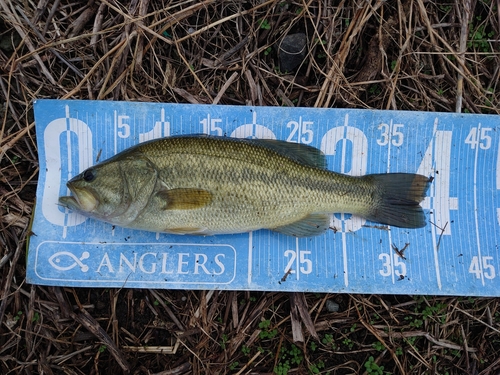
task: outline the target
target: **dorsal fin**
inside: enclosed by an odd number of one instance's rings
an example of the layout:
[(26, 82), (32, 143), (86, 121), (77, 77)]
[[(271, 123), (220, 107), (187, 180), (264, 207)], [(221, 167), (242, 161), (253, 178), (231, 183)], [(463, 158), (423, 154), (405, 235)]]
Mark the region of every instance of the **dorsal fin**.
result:
[(293, 143), (280, 140), (268, 139), (245, 139), (245, 141), (274, 151), (280, 154), (298, 162), (313, 167), (323, 169), (327, 169), (327, 163), (325, 155), (322, 151), (314, 147), (298, 143)]
[(191, 134), (189, 135), (184, 135), (174, 136), (177, 138), (188, 138), (192, 137), (199, 138), (218, 139), (225, 138), (226, 141), (241, 142), (249, 143), (259, 147), (263, 147), (273, 151), (302, 164), (312, 167), (322, 169), (327, 169), (327, 161), (324, 153), (319, 149), (305, 144), (283, 141), (284, 140), (268, 139), (229, 138), (212, 136), (205, 134)]

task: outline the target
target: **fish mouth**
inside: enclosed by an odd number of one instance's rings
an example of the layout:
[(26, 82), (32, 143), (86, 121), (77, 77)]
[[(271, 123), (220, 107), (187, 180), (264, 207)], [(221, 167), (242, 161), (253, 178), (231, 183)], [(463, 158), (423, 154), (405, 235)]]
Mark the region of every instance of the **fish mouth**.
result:
[(73, 195), (71, 196), (67, 196), (59, 197), (59, 203), (63, 206), (68, 208), (72, 210), (84, 212), (91, 212), (98, 206), (98, 202), (94, 195), (86, 189), (80, 189), (72, 186), (68, 183), (68, 187)]

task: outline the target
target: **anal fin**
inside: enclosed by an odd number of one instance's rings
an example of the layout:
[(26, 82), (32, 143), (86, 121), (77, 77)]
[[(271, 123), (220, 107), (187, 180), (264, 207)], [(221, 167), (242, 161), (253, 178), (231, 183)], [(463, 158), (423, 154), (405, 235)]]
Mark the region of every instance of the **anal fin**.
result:
[(179, 227), (177, 228), (170, 228), (165, 230), (166, 233), (168, 233), (180, 235), (198, 235), (203, 236), (207, 235), (211, 235), (215, 234), (209, 231), (205, 228), (184, 227)]
[(298, 221), (284, 226), (269, 229), (287, 235), (297, 237), (310, 237), (320, 235), (324, 233), (329, 227), (330, 223), (330, 215), (326, 214), (315, 214), (313, 213)]

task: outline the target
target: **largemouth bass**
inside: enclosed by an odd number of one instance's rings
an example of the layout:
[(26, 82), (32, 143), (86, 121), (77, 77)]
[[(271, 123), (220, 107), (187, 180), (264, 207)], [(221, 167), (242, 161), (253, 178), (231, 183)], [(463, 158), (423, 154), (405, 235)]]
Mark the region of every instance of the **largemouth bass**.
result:
[(207, 235), (245, 232), (262, 229), (268, 229), (293, 236), (304, 237), (319, 235), (329, 228), (331, 213), (350, 213), (378, 223), (408, 228), (420, 228), (426, 225), (424, 213), (419, 204), (424, 198), (430, 182), (429, 177), (408, 173), (373, 174), (357, 177), (336, 173), (326, 169), (326, 157), (320, 150), (306, 145), (274, 140), (238, 139), (198, 135), (168, 137), (138, 144), (88, 169), (66, 183), (73, 195), (59, 198), (59, 204), (88, 216), (123, 227), (158, 232)]

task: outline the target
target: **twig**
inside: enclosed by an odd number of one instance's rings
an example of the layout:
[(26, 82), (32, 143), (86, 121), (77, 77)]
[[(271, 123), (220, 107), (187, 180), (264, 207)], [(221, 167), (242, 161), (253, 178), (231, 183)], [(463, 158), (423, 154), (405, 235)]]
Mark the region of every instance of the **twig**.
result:
[(24, 253), (25, 238), (28, 226), (26, 226), (21, 235), (21, 240), (17, 240), (15, 252), (11, 262), (14, 266), (10, 267), (6, 279), (2, 280), (3, 282), (3, 287), (1, 291), (0, 298), (1, 299), (0, 306), (0, 326), (3, 321), (4, 314), (6, 310), (9, 300), (8, 296), (14, 274), (16, 269), (15, 265), (16, 265), (22, 253)]
[[(56, 82), (38, 54), (31, 40), (28, 35), (24, 31), (24, 29), (19, 25), (23, 25), (22, 24), (21, 20), (17, 18), (13, 24), (17, 32), (21, 37), (28, 48), (33, 55), (34, 59), (36, 60), (42, 71), (42, 72), (52, 85), (56, 86), (57, 84)], [(13, 16), (16, 14), (10, 11), (7, 5), (4, 0), (0, 0), (0, 4), (4, 11), (4, 12)]]
[(211, 104), (218, 104), (225, 92), (234, 81), (235, 81), (239, 74), (237, 72), (233, 72), (233, 73), (229, 78), (224, 84), (221, 89), (217, 95), (213, 100), (213, 103)]
[(461, 63), (457, 70), (459, 70), (458, 75), (457, 84), (456, 101), (455, 112), (461, 113), (462, 107), (462, 101), (464, 77), (465, 53), (467, 43), (468, 31), (468, 27), (470, 18), (471, 10), (471, 0), (464, 0), (460, 3), (463, 5), (463, 12), (457, 12), (461, 22), (460, 37), (459, 51), (458, 58)]
[(73, 312), (69, 313), (72, 318), (82, 325), (99, 339), (107, 348), (111, 354), (115, 359), (126, 375), (132, 371), (130, 365), (123, 354), (116, 346), (114, 342), (99, 324), (87, 311), (84, 309), (77, 313)]

